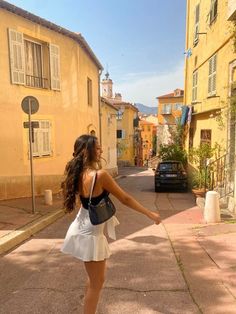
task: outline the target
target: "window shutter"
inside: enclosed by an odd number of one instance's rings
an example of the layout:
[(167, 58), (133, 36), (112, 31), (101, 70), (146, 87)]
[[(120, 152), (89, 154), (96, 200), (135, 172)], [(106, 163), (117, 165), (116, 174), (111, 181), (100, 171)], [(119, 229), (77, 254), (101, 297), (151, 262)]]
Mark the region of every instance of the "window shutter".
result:
[(41, 155), (45, 156), (46, 155), (51, 155), (50, 131), (50, 122), (48, 121), (41, 121), (41, 141), (42, 148)]
[(8, 29), (9, 39), (10, 60), (11, 74), (11, 80), (12, 84), (19, 84), (24, 85), (25, 83), (25, 68), (24, 47), (24, 41), (23, 34), (14, 30), (10, 29)]
[(209, 70), (208, 87), (208, 94), (210, 95), (214, 95), (216, 92), (216, 69), (217, 55), (214, 55), (209, 61)]
[(40, 133), (38, 128), (34, 128), (34, 142), (32, 146), (32, 152), (34, 157), (36, 157), (40, 156), (39, 147), (39, 137)]
[(51, 89), (54, 90), (59, 90), (61, 89), (60, 76), (60, 51), (59, 46), (52, 44), (50, 44), (50, 62), (51, 80)]
[(125, 130), (122, 130), (122, 139), (125, 139)]
[(195, 10), (195, 17), (194, 32), (194, 44), (197, 44), (199, 39), (199, 25), (200, 9), (200, 5), (198, 5), (200, 4), (196, 5)]

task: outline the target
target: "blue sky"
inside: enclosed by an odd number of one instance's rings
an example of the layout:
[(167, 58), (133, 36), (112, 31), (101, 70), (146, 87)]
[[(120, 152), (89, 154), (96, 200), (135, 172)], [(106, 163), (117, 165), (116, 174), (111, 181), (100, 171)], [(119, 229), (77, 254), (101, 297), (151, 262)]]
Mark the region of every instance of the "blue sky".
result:
[(107, 68), (113, 81), (113, 91), (121, 93), (125, 101), (138, 102), (150, 106), (157, 106), (156, 96), (171, 92), (178, 87), (183, 88), (184, 74), (185, 19), (186, 0), (60, 0), (9, 0), (11, 3), (75, 32), (80, 32), (85, 38), (104, 67), (103, 77)]

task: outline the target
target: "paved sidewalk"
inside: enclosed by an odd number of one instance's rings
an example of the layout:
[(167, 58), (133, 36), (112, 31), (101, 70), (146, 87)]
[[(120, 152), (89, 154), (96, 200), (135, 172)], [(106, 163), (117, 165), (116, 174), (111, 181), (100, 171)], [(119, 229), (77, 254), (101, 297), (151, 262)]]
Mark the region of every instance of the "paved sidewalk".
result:
[(53, 205), (45, 205), (43, 196), (36, 197), (36, 209), (33, 215), (32, 210), (31, 198), (22, 198), (0, 201), (0, 254), (1, 254), (10, 250), (34, 234), (64, 215), (64, 213), (62, 210), (62, 199), (59, 193), (58, 194), (53, 195)]

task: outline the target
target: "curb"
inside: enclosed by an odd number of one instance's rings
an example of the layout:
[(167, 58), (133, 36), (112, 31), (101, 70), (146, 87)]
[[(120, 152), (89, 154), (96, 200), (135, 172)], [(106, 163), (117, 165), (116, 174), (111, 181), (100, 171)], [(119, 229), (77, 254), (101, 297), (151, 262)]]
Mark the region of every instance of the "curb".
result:
[(31, 237), (33, 235), (46, 227), (54, 222), (58, 219), (65, 215), (65, 214), (63, 210), (57, 210), (56, 212), (46, 215), (20, 228), (14, 231), (13, 231), (6, 235), (1, 238), (0, 239), (0, 254), (1, 254), (5, 253), (24, 241)]

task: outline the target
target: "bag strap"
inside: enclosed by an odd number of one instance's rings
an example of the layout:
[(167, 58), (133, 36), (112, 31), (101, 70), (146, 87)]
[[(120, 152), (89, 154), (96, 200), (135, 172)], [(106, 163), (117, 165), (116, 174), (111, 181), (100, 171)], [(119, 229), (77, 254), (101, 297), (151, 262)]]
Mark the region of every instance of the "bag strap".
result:
[(91, 200), (95, 184), (97, 176), (97, 172), (96, 171), (93, 177), (91, 186), (90, 191), (89, 200), (88, 204), (91, 205)]

